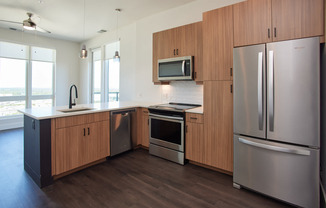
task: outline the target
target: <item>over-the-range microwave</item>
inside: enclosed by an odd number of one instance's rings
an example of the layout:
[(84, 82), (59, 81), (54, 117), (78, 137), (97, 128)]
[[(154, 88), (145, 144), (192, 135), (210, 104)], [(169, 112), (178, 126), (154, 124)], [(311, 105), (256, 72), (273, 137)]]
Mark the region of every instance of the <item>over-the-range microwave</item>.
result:
[(161, 81), (166, 81), (187, 80), (193, 80), (193, 57), (191, 56), (187, 56), (183, 57), (180, 57), (164, 59), (159, 59), (158, 62), (158, 80)]

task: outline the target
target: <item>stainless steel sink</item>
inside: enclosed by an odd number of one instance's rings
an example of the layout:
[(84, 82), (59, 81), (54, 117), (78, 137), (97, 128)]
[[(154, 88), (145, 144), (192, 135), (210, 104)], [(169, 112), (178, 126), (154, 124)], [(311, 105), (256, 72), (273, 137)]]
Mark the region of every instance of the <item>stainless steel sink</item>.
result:
[(77, 108), (66, 109), (56, 110), (64, 113), (68, 113), (82, 111), (86, 111), (94, 109), (95, 108), (81, 107), (75, 107)]

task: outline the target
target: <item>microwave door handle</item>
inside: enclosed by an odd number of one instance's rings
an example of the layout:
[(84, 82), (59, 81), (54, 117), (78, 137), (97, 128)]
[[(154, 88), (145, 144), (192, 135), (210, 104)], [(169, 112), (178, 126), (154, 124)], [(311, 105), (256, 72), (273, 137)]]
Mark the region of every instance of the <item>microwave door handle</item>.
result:
[(184, 77), (185, 75), (185, 65), (186, 61), (184, 60), (183, 59), (182, 66), (182, 71)]

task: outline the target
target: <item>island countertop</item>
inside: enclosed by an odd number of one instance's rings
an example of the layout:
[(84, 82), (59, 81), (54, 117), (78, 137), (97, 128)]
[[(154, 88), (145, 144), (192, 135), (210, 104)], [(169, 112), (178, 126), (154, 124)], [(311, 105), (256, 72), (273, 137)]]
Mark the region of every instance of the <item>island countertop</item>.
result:
[(23, 113), (23, 114), (38, 120), (48, 119), (78, 115), (79, 115), (102, 112), (115, 110), (119, 110), (139, 107), (143, 107), (146, 108), (152, 105), (156, 105), (160, 103), (147, 102), (127, 101), (121, 101), (117, 102), (98, 103), (92, 104), (79, 104), (75, 106), (72, 107), (72, 109), (88, 108), (92, 108), (89, 110), (78, 111), (70, 112), (62, 112), (59, 110), (64, 110), (68, 109), (68, 106), (47, 107), (33, 108), (19, 110), (19, 112)]

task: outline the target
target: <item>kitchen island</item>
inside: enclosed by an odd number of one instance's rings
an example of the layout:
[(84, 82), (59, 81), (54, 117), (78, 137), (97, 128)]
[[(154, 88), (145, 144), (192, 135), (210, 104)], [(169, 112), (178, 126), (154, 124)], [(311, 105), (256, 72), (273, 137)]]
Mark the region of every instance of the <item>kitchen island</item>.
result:
[[(106, 160), (110, 153), (110, 111), (137, 108), (145, 108), (158, 103), (142, 102), (113, 102), (111, 103), (85, 104), (74, 106), (71, 110), (66, 106), (47, 108), (36, 108), (20, 110), (24, 115), (24, 168), (39, 187), (43, 187), (52, 184), (55, 179)], [(196, 113), (202, 113), (202, 109), (197, 109)]]

